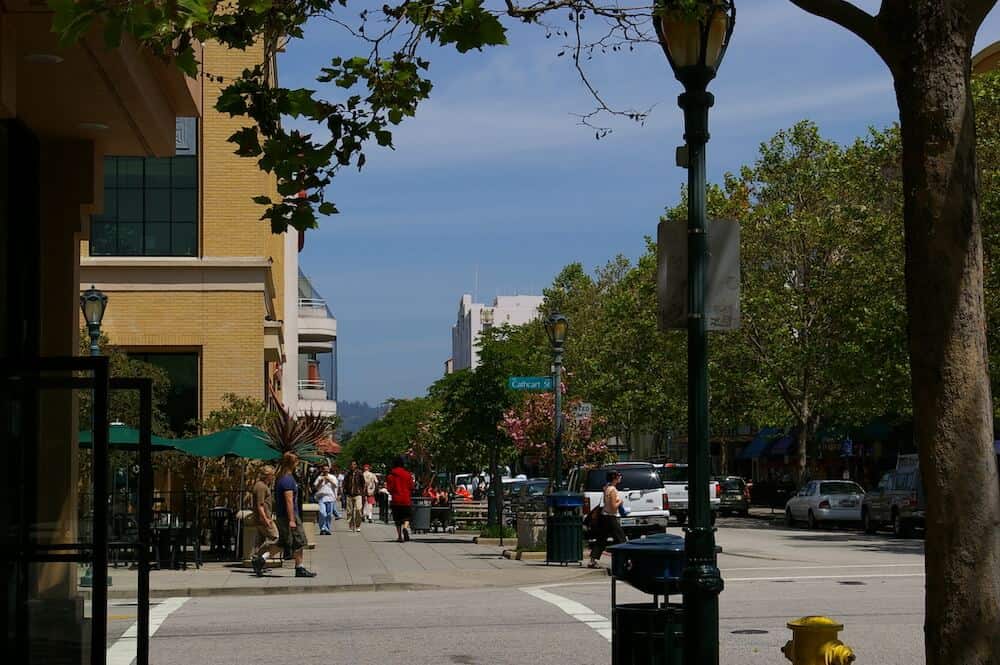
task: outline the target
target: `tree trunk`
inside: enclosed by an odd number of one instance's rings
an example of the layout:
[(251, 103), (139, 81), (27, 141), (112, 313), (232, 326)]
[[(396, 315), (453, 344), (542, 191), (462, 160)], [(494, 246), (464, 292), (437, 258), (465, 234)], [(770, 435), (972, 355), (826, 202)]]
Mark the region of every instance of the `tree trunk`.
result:
[(961, 10), (944, 3), (908, 3), (909, 10), (893, 28), (892, 65), (902, 130), (907, 305), (915, 432), (927, 504), (925, 649), (927, 665), (1000, 665), (1000, 498), (994, 454), (991, 396), (988, 375), (983, 294), (983, 252), (979, 219), (973, 109), (969, 83), (972, 39)]

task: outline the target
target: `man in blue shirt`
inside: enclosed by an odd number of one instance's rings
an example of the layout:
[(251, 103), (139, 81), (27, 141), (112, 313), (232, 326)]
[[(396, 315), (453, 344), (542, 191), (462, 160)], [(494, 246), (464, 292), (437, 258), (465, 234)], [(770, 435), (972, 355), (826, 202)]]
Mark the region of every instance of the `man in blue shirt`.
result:
[(295, 564), (295, 577), (315, 577), (317, 573), (307, 570), (303, 565), (303, 551), (307, 541), (298, 508), (298, 485), (293, 473), (299, 461), (298, 456), (291, 452), (285, 452), (282, 457), (275, 489), (275, 513), (281, 543), (292, 552)]

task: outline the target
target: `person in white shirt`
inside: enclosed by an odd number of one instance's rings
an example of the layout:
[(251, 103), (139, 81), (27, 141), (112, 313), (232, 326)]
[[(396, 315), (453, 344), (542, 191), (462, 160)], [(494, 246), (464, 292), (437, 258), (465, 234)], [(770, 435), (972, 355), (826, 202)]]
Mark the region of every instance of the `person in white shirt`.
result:
[(313, 482), (314, 497), (319, 506), (318, 520), (320, 535), (330, 535), (332, 531), (332, 520), (335, 513), (335, 506), (337, 491), (339, 484), (337, 477), (330, 473), (329, 465), (323, 464), (320, 469), (320, 473)]

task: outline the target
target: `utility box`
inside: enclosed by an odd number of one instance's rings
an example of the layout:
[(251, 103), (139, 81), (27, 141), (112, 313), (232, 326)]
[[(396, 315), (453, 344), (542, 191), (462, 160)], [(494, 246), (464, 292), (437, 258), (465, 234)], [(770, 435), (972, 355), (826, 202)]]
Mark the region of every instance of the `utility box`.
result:
[(573, 563), (583, 563), (583, 528), (582, 519), (583, 495), (565, 491), (550, 493), (546, 498), (546, 564), (555, 563), (562, 565)]
[[(684, 608), (680, 603), (670, 603), (670, 595), (679, 595), (681, 576), (686, 562), (683, 537), (669, 534), (658, 534), (610, 547), (612, 558), (612, 665), (683, 665), (683, 644)], [(653, 597), (650, 603), (617, 604), (616, 584), (620, 580)]]

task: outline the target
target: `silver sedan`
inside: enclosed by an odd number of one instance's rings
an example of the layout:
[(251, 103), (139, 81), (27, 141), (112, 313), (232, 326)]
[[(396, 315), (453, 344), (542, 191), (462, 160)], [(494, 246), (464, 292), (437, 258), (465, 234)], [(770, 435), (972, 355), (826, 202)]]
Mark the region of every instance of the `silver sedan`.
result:
[(858, 484), (848, 481), (825, 480), (823, 481), (811, 481), (801, 488), (797, 494), (789, 499), (785, 508), (785, 523), (790, 527), (797, 521), (806, 521), (810, 528), (816, 528), (823, 522), (858, 522), (861, 518), (861, 503), (865, 492)]

